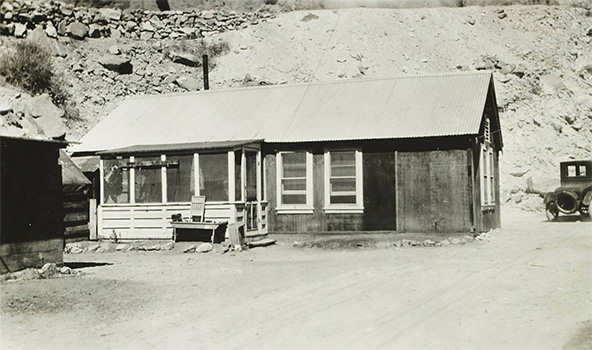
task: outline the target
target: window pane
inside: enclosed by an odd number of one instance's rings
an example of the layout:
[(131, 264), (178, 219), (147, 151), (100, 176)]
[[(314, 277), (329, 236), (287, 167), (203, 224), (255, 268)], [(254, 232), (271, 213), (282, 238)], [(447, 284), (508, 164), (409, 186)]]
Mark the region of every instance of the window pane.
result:
[(167, 156), (167, 161), (177, 161), (179, 166), (171, 166), (167, 167), (167, 202), (191, 202), (191, 197), (194, 191), (194, 178), (193, 155), (184, 155), (182, 156)]
[(238, 150), (234, 152), (235, 162), (235, 200), (238, 201), (242, 201), (242, 179), (241, 181), (242, 175), (242, 151)]
[(331, 196), (330, 199), (332, 204), (356, 204), (356, 196), (354, 195), (350, 195), (352, 196)]
[(300, 177), (306, 177), (306, 152), (298, 152), (296, 153), (282, 153), (283, 178)]
[(569, 165), (567, 169), (568, 171), (568, 176), (572, 177), (575, 176), (576, 176), (576, 167), (574, 165), (570, 165), (570, 167)]
[(356, 190), (356, 179), (354, 178), (343, 178), (345, 179), (337, 178), (332, 178), (331, 180), (330, 178), (331, 188), (331, 193), (340, 192), (355, 192)]
[(257, 200), (257, 152), (246, 152), (246, 191), (247, 201), (253, 201)]
[(158, 203), (162, 202), (162, 184), (161, 167), (160, 165), (156, 166), (149, 163), (160, 162), (160, 157), (136, 157), (135, 160), (136, 165), (135, 170), (135, 199), (136, 203)]
[(206, 196), (206, 201), (228, 201), (228, 157), (227, 153), (223, 153), (219, 154), (199, 154), (200, 176), (200, 194)]
[(285, 204), (306, 204), (306, 196), (305, 194), (299, 195), (288, 195), (284, 194), (283, 196), (282, 194), (282, 203)]
[(105, 203), (129, 203), (129, 172), (128, 168), (123, 168), (123, 165), (128, 161), (121, 159), (107, 159), (103, 161), (104, 167), (103, 169), (104, 173), (104, 199)]
[(579, 168), (579, 176), (586, 176), (586, 166), (584, 165), (580, 165)]
[(306, 191), (306, 179), (283, 179), (282, 182), (282, 187), (283, 191)]
[(330, 152), (331, 160), (331, 176), (355, 176), (355, 152), (352, 151), (348, 152)]

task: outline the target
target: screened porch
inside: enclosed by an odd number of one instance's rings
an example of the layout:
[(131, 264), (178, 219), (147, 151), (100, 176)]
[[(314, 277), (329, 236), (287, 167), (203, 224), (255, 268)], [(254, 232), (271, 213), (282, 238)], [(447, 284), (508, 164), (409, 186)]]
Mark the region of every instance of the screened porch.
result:
[(190, 145), (169, 145), (165, 147), (134, 147), (102, 153), (100, 163), (101, 186), (98, 213), (98, 238), (109, 238), (116, 234), (119, 239), (168, 239), (172, 237), (171, 215), (179, 213), (186, 218), (190, 216), (191, 195), (200, 195), (206, 197), (204, 221), (225, 221), (229, 223), (244, 223), (246, 236), (267, 234), (267, 196), (265, 189), (264, 160), (261, 154), (260, 143), (202, 143)]

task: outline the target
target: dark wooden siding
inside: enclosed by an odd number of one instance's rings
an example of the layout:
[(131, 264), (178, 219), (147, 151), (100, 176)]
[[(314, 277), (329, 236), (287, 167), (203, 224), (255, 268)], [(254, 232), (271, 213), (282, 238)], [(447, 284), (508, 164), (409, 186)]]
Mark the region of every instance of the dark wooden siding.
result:
[(322, 150), (313, 150), (313, 202), (314, 210), (313, 214), (278, 214), (275, 209), (277, 205), (276, 183), (277, 179), (276, 174), (276, 160), (275, 153), (266, 155), (267, 173), (267, 185), (269, 205), (270, 210), (268, 216), (268, 223), (271, 232), (313, 232), (336, 231), (358, 231), (363, 230), (363, 214), (324, 214), (324, 155)]
[(398, 188), (398, 214), (399, 230), (407, 232), (463, 232), (471, 230), (471, 204), (469, 173), (466, 150), (448, 150), (446, 151), (409, 152), (399, 152), (397, 156)]
[(64, 236), (67, 241), (72, 241), (88, 239), (90, 230), (88, 226), (89, 220), (89, 201), (86, 192), (81, 189), (72, 191), (66, 190), (63, 191), (64, 209), (64, 221), (65, 231)]
[[(264, 148), (267, 165), (267, 188), (269, 203), (269, 224), (270, 232), (364, 231), (383, 230), (434, 232), (471, 232), (498, 227), (500, 222), (499, 203), (491, 212), (491, 220), (485, 217), (480, 205), (479, 148), (474, 136), (459, 136), (428, 139), (395, 140), (296, 144), (267, 144)], [(325, 148), (332, 149), (357, 148), (363, 150), (364, 214), (324, 214), (324, 179), (323, 152)], [(314, 214), (304, 215), (276, 214), (276, 173), (275, 155), (277, 151), (304, 150), (313, 151)], [(496, 155), (495, 164), (497, 193), (499, 193), (498, 159)]]
[(39, 267), (47, 262), (62, 263), (64, 223), (64, 215), (62, 201), (62, 187), (61, 168), (58, 162), (58, 153), (60, 144), (8, 138), (0, 138), (1, 180), (0, 231), (1, 239), (2, 269), (16, 270), (28, 267)]

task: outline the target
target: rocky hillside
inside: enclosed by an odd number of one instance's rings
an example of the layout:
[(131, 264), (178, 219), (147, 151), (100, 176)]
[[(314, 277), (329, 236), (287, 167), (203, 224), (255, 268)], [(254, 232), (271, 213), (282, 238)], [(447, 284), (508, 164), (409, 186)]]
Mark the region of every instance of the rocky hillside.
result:
[[(527, 209), (540, 208), (540, 197), (527, 193), (547, 190), (558, 181), (558, 165), (560, 161), (575, 158), (591, 158), (592, 151), (592, 13), (584, 8), (531, 6), (395, 9), (351, 9), (304, 11), (276, 13), (266, 9), (253, 13), (196, 10), (157, 12), (134, 10), (112, 10), (58, 9), (53, 16), (22, 16), (14, 3), (11, 20), (6, 20), (6, 1), (2, 6), (3, 21), (1, 41), (4, 50), (21, 37), (32, 37), (53, 50), (52, 63), (63, 76), (64, 85), (72, 96), (71, 103), (79, 112), (79, 119), (69, 120), (71, 138), (77, 139), (111, 110), (126, 96), (136, 94), (155, 94), (202, 89), (201, 53), (205, 50), (218, 56), (211, 65), (210, 84), (212, 89), (258, 84), (275, 84), (326, 80), (486, 69), (493, 71), (505, 143), (501, 168), (503, 199)], [(16, 95), (5, 92), (12, 101)], [(83, 35), (73, 33), (80, 28)]]

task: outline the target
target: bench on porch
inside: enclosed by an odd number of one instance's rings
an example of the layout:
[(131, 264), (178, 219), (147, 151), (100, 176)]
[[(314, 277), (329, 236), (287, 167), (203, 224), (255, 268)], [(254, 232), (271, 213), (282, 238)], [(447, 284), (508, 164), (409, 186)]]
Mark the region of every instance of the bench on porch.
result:
[(204, 221), (205, 203), (205, 196), (192, 196), (191, 208), (190, 213), (190, 218), (186, 221), (178, 214), (172, 216), (173, 237), (173, 241), (177, 242), (177, 230), (211, 230), (211, 242), (214, 243), (216, 231), (221, 225), (227, 224), (227, 221)]

